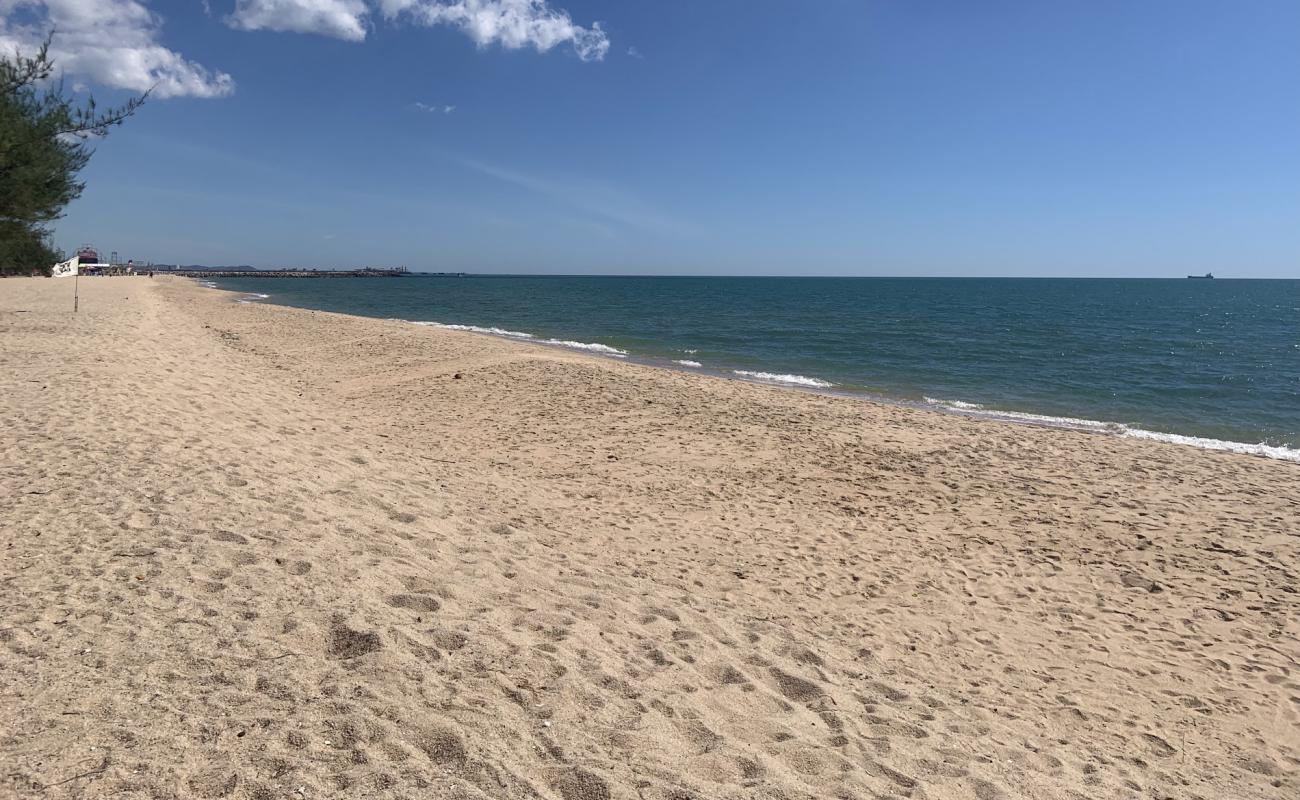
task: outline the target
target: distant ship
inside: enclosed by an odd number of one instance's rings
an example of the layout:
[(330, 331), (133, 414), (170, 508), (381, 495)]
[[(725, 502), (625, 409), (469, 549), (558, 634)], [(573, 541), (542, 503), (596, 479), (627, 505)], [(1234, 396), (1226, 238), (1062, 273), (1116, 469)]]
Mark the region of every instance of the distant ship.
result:
[(1213, 279), (1214, 277), (1212, 273), (1207, 273), (1203, 275), (1188, 275), (1187, 278), (1190, 279)]
[(98, 251), (92, 245), (83, 245), (78, 250), (76, 255), (80, 263), (84, 265), (91, 264), (97, 264), (101, 263)]

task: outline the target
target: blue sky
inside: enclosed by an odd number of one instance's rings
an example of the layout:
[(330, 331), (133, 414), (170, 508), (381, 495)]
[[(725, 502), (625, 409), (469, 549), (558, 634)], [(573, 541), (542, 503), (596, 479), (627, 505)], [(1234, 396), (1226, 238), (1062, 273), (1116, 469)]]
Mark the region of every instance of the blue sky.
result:
[(85, 241), (136, 259), (163, 262), (336, 267), (375, 265), (476, 272), (915, 275), (1179, 275), (1210, 270), (1231, 276), (1300, 277), (1300, 4), (1292, 0), (1007, 1), (689, 0), (596, 3), (589, 0), (299, 0), (170, 0), (0, 0), (0, 43), (25, 41), (45, 21), (66, 32), (61, 55), (70, 83), (89, 85), (102, 103), (157, 82), (160, 96), (104, 141), (83, 176), (88, 188), (56, 228), (57, 242), (67, 250)]

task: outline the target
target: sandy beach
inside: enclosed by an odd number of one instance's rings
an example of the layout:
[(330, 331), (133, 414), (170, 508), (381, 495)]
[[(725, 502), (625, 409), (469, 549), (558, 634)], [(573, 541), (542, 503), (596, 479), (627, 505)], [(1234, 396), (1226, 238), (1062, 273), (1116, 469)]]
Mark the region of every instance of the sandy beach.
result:
[(463, 332), (250, 303), (181, 278), (81, 279), (80, 313), (72, 315), (72, 280), (0, 280), (0, 732), (1, 796), (64, 798), (511, 798), (657, 800), (876, 798), (1293, 798), (1300, 795), (1300, 464), (1183, 446), (988, 421), (675, 372)]

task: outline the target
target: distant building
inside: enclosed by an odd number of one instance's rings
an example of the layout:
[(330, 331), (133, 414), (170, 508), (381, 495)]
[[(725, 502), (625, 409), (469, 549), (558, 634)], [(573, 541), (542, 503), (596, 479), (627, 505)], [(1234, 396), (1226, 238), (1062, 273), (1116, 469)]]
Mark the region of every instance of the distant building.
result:
[(128, 261), (126, 265), (119, 264), (112, 261), (108, 262), (102, 261), (99, 251), (91, 245), (83, 245), (76, 251), (76, 257), (78, 261), (78, 271), (83, 274), (93, 275), (100, 274), (118, 275), (134, 273), (134, 265), (132, 261)]
[(89, 245), (82, 245), (76, 253), (80, 266), (87, 266), (100, 265), (107, 266), (106, 264), (101, 264), (99, 252), (93, 246)]

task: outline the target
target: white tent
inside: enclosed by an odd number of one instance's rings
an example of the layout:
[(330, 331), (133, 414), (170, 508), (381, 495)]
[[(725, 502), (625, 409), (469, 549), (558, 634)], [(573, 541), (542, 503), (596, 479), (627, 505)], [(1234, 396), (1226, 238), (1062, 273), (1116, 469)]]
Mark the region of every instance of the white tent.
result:
[(68, 260), (54, 265), (51, 270), (52, 277), (70, 277), (78, 274), (79, 262), (79, 257), (75, 256)]

